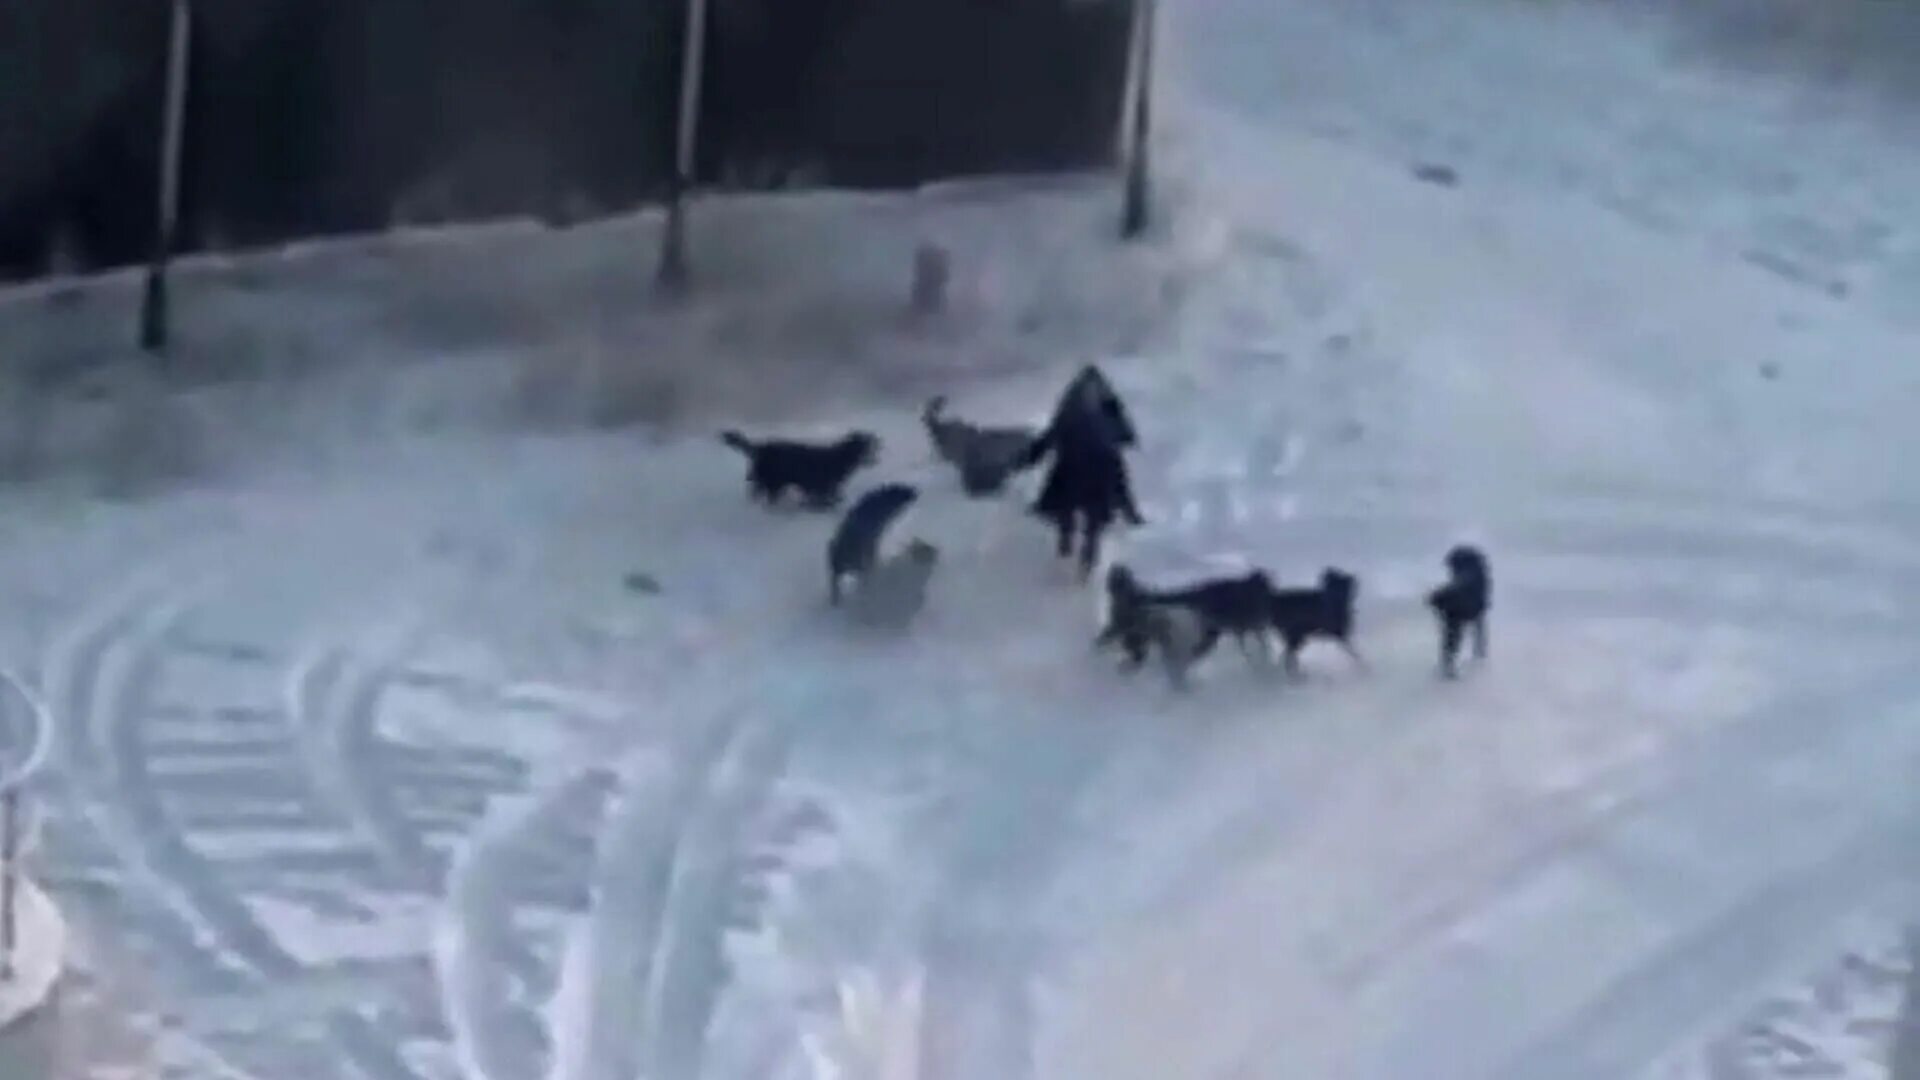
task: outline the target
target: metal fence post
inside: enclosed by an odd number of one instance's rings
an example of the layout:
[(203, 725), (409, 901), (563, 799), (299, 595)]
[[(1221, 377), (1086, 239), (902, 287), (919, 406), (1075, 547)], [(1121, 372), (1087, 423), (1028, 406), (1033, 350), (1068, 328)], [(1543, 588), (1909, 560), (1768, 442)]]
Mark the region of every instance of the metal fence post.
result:
[(156, 228), (152, 256), (146, 277), (140, 319), (140, 347), (158, 356), (165, 353), (170, 335), (167, 272), (175, 248), (183, 149), (191, 30), (191, 0), (173, 0), (164, 103)]
[(1150, 217), (1150, 156), (1152, 80), (1157, 0), (1134, 0), (1137, 14), (1133, 48), (1135, 63), (1134, 92), (1121, 233), (1124, 239), (1136, 239), (1146, 231)]
[(676, 138), (674, 170), (670, 188), (658, 275), (659, 286), (672, 293), (684, 291), (690, 283), (685, 231), (685, 202), (695, 183), (698, 123), (706, 41), (707, 0), (688, 0), (686, 32), (684, 36), (679, 103), (675, 133)]

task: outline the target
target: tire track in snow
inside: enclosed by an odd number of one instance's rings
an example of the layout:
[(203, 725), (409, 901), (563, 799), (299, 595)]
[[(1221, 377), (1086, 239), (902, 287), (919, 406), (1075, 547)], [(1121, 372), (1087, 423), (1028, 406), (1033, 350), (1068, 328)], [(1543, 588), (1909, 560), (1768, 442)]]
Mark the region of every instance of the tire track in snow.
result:
[(553, 1080), (631, 1080), (642, 1075), (642, 1047), (646, 1032), (634, 1033), (635, 1018), (643, 1015), (651, 973), (661, 941), (680, 828), (696, 805), (723, 744), (711, 737), (696, 741), (682, 759), (654, 751), (641, 752), (627, 767), (618, 802), (607, 819), (592, 887), (593, 904), (569, 935), (558, 996), (571, 1010), (556, 1019), (555, 1045), (560, 1048), (547, 1075)]
[(234, 973), (242, 969), (209, 942), (210, 932), (203, 919), (177, 897), (162, 874), (143, 857), (123, 815), (118, 812), (102, 774), (107, 770), (102, 748), (97, 745), (93, 728), (99, 684), (98, 669), (117, 640), (140, 625), (143, 615), (151, 621), (153, 606), (174, 600), (174, 579), (188, 559), (179, 558), (135, 579), (110, 600), (94, 609), (83, 611), (57, 633), (41, 664), (44, 679), (43, 694), (54, 717), (54, 754), (80, 816), (110, 858), (139, 885), (141, 898), (161, 904), (162, 912), (152, 915), (167, 924), (153, 931), (163, 940), (187, 943), (218, 973)]
[[(1920, 772), (1920, 733), (1904, 722), (1920, 700), (1920, 681), (1909, 667), (1894, 666), (1867, 685), (1770, 706), (1743, 730), (1729, 731), (1696, 749), (1685, 774), (1519, 867), (1504, 881), (1397, 946), (1394, 961), (1426, 961), (1425, 1016), (1473, 1048), (1446, 1076), (1629, 1076), (1701, 1029), (1724, 1006), (1804, 949), (1816, 948), (1839, 921), (1890, 894), (1915, 895), (1920, 879), (1909, 858), (1920, 842), (1920, 810), (1905, 783)], [(1555, 947), (1528, 938), (1565, 931), (1538, 923), (1525, 898), (1542, 888), (1589, 912), (1580, 924), (1620, 934), (1622, 896), (1664, 915), (1678, 933), (1650, 944), (1635, 964), (1597, 987), (1602, 993), (1496, 1071), (1512, 1017), (1488, 1015), (1499, 983), (1524, 984), (1526, 974), (1512, 969)], [(1504, 939), (1452, 932), (1501, 911), (1503, 905), (1519, 916)], [(1387, 1048), (1385, 1075), (1403, 1075), (1405, 1063), (1432, 1052), (1402, 1040)], [(1457, 977), (1491, 985), (1462, 986), (1445, 978), (1448, 960), (1467, 953), (1477, 956)], [(1420, 976), (1386, 969), (1384, 960), (1368, 976), (1385, 984)], [(1834, 722), (1809, 725), (1808, 715), (1839, 716)], [(1626, 924), (1645, 941), (1646, 927)], [(1569, 893), (1570, 881), (1590, 882)]]
[(783, 734), (776, 725), (747, 723), (733, 725), (714, 764), (697, 813), (685, 823), (674, 849), (656, 946), (648, 971), (642, 1031), (649, 1040), (643, 1076), (699, 1076), (713, 1009), (727, 978), (723, 947), (735, 896), (741, 839), (752, 816), (761, 808), (783, 766), (787, 749)]
[(366, 660), (347, 649), (325, 646), (297, 660), (286, 686), (287, 705), (309, 771), (332, 804), (379, 855), (389, 876), (406, 887), (423, 893), (438, 893), (444, 874), (443, 861), (399, 805), (381, 755), (375, 726), (388, 672), (380, 662)]
[[(1600, 841), (1608, 829), (1712, 786), (1727, 771), (1729, 762), (1746, 756), (1756, 770), (1776, 761), (1802, 761), (1840, 735), (1866, 729), (1870, 723), (1920, 704), (1920, 673), (1909, 663), (1898, 661), (1865, 682), (1788, 697), (1709, 734), (1704, 741), (1679, 752), (1684, 758), (1677, 768), (1670, 756), (1653, 765), (1638, 763), (1603, 773), (1571, 789), (1528, 803), (1521, 841), (1486, 859), (1473, 850), (1486, 842), (1477, 836), (1469, 847), (1442, 853), (1408, 874), (1409, 883), (1417, 881), (1420, 900), (1408, 918), (1381, 934), (1336, 928), (1328, 938), (1353, 943), (1330, 958), (1330, 974), (1344, 991), (1362, 992), (1389, 967), (1393, 959), (1442, 936), (1572, 848)], [(1908, 740), (1880, 740), (1884, 751), (1898, 760), (1920, 760), (1920, 731)], [(1808, 725), (1807, 716), (1842, 716), (1831, 724)], [(1442, 875), (1440, 867), (1475, 867), (1467, 874)]]
[[(172, 824), (149, 773), (140, 725), (165, 652), (159, 643), (201, 596), (219, 583), (211, 577), (200, 584), (150, 595), (138, 588), (94, 619), (83, 619), (82, 627), (56, 649), (45, 666), (63, 704), (76, 780), (83, 787), (88, 810), (118, 860), (149, 882), (151, 888), (231, 960), (253, 977), (275, 985), (300, 981), (307, 971), (260, 926), (244, 903), (220, 885), (213, 869), (190, 848)], [(415, 1075), (363, 1017), (349, 1010), (328, 1011), (323, 1026), (338, 1055), (368, 1080), (414, 1080)]]
[(1680, 939), (1609, 986), (1604, 994), (1562, 1027), (1518, 1053), (1495, 1074), (1498, 1080), (1526, 1080), (1551, 1073), (1569, 1080), (1608, 1080), (1636, 1075), (1657, 1063), (1661, 1056), (1690, 1041), (1709, 1039), (1737, 1020), (1750, 992), (1798, 960), (1856, 911), (1886, 900), (1890, 910), (1909, 911), (1917, 894), (1912, 855), (1920, 849), (1920, 824), (1910, 820), (1903, 828), (1870, 827), (1826, 858), (1799, 867), (1740, 900), (1711, 922)]
[(448, 1023), (454, 1034), (455, 1053), (471, 1078), (537, 1077), (556, 1051), (551, 1032), (542, 1027), (529, 1001), (551, 995), (543, 961), (521, 941), (514, 917), (516, 895), (536, 878), (550, 878), (554, 870), (528, 840), (561, 824), (566, 815), (584, 810), (594, 817), (613, 780), (603, 765), (586, 766), (546, 790), (497, 806), (453, 862), (440, 924), (435, 931), (434, 957)]
[[(1550, 509), (1493, 519), (1490, 530), (1510, 566), (1542, 550), (1621, 566), (1627, 573), (1661, 561), (1706, 567), (1731, 549), (1740, 569), (1763, 570), (1769, 595), (1732, 596), (1709, 578), (1652, 588), (1627, 582), (1625, 594), (1607, 598), (1590, 588), (1517, 584), (1509, 570), (1502, 592), (1530, 612), (1670, 615), (1673, 604), (1699, 619), (1760, 614), (1785, 602), (1781, 582), (1823, 592), (1835, 585), (1859, 598), (1819, 612), (1812, 625), (1875, 642), (1916, 625), (1889, 590), (1920, 579), (1920, 547), (1904, 529), (1883, 520), (1836, 518), (1823, 508), (1768, 503), (1757, 522), (1741, 516), (1742, 504), (1699, 506), (1690, 499), (1643, 491), (1628, 513), (1593, 495), (1570, 509), (1549, 493)], [(1364, 930), (1356, 927), (1329, 932), (1328, 940), (1354, 942), (1328, 958), (1338, 978), (1356, 990), (1385, 977), (1396, 958), (1425, 947), (1521, 888), (1565, 853), (1660, 800), (1675, 781), (1660, 782), (1673, 761), (1637, 762), (1514, 812), (1529, 825), (1526, 837), (1490, 859), (1458, 851), (1454, 874), (1420, 879), (1421, 901), (1409, 917)], [(1633, 1036), (1658, 1053), (1647, 1028), (1674, 1024), (1637, 981), (1569, 1034), (1548, 1043), (1505, 1074), (1519, 1078), (1560, 1074), (1546, 1067), (1563, 1055), (1602, 1063), (1576, 1075), (1611, 1079), (1623, 1075), (1620, 1043)], [(1809, 751), (1832, 732), (1806, 730), (1808, 718), (1867, 704), (1880, 706), (1879, 720), (1920, 699), (1920, 678), (1896, 666), (1871, 683), (1765, 709), (1708, 736), (1723, 751), (1793, 731), (1811, 737), (1808, 745), (1776, 748), (1780, 756)], [(1442, 514), (1408, 513), (1403, 505), (1385, 515), (1363, 510), (1293, 519), (1291, 543), (1322, 536), (1327, 546), (1358, 528), (1392, 534), (1424, 531), (1437, 536)], [(1802, 927), (1845, 911), (1846, 901), (1818, 888), (1769, 883), (1744, 907), (1762, 928), (1796, 919)], [(1886, 887), (1884, 858), (1910, 834), (1882, 830), (1835, 857), (1864, 889)], [(1256, 812), (1239, 817), (1233, 848), (1249, 851), (1268, 846), (1285, 827)], [(1676, 982), (1686, 979), (1687, 963), (1677, 954), (1648, 961), (1648, 969)], [(1738, 933), (1716, 924), (1700, 933), (1717, 948), (1730, 949)], [(1711, 784), (1712, 754), (1689, 747), (1684, 754)], [(1765, 621), (1788, 632), (1809, 630), (1804, 612)], [(1629, 783), (1642, 787), (1636, 798), (1607, 802)], [(1380, 547), (1404, 550), (1412, 545), (1396, 534)], [(1862, 882), (1861, 874), (1877, 865), (1883, 880)], [(1720, 990), (1738, 991), (1737, 979), (1728, 978)], [(1670, 1025), (1668, 1035), (1688, 1034)]]

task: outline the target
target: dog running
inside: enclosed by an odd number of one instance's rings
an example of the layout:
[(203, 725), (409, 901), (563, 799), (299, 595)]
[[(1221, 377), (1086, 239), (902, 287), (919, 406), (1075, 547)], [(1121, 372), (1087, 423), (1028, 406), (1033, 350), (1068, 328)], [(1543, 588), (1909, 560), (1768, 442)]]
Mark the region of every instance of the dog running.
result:
[(1096, 650), (1119, 644), (1126, 656), (1121, 669), (1125, 671), (1137, 670), (1152, 653), (1159, 653), (1171, 687), (1179, 690), (1188, 687), (1188, 670), (1211, 650), (1222, 634), (1218, 627), (1210, 624), (1203, 612), (1191, 605), (1161, 601), (1156, 593), (1141, 586), (1129, 567), (1117, 564), (1109, 569), (1105, 583), (1108, 597), (1107, 623), (1093, 643)]
[(1266, 571), (1256, 569), (1239, 576), (1210, 579), (1180, 588), (1167, 590), (1147, 590), (1148, 597), (1155, 602), (1192, 609), (1200, 616), (1204, 624), (1218, 633), (1232, 633), (1244, 657), (1254, 657), (1250, 645), (1257, 644), (1263, 657), (1268, 654), (1267, 632), (1272, 624), (1271, 598), (1277, 591)]
[(853, 431), (829, 443), (812, 443), (793, 440), (754, 440), (737, 431), (726, 431), (720, 436), (723, 442), (744, 454), (749, 460), (747, 483), (751, 495), (770, 505), (777, 504), (788, 489), (798, 491), (812, 509), (824, 509), (839, 505), (845, 485), (857, 470), (877, 462), (881, 440), (869, 431)]
[(1359, 581), (1354, 575), (1334, 567), (1323, 569), (1317, 588), (1273, 589), (1268, 598), (1270, 623), (1282, 640), (1284, 664), (1289, 675), (1299, 675), (1299, 653), (1310, 640), (1324, 638), (1339, 645), (1356, 667), (1366, 671), (1367, 664), (1351, 640)]

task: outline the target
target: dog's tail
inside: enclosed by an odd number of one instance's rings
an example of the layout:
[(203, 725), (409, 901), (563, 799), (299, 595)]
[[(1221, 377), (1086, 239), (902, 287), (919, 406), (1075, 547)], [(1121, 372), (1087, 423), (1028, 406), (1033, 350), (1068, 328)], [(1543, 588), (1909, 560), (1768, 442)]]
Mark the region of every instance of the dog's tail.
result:
[(728, 430), (721, 433), (720, 438), (722, 442), (746, 455), (751, 456), (757, 451), (757, 445), (743, 434), (736, 430)]
[(923, 409), (922, 420), (930, 426), (934, 424), (942, 418), (948, 398), (944, 395), (936, 395), (928, 400)]

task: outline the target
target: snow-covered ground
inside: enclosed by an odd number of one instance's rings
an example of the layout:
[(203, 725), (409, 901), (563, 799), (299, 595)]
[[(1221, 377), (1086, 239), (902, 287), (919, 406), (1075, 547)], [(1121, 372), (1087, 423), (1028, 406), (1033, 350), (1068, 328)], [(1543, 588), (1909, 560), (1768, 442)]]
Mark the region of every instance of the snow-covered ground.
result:
[[(98, 384), (49, 413), (18, 461), (45, 476), (2, 495), (0, 644), (60, 722), (41, 871), (75, 918), (84, 1023), (111, 1026), (53, 1075), (113, 1075), (88, 1047), (200, 1077), (661, 1079), (1621, 1078), (1695, 1067), (1769, 990), (1920, 912), (1920, 677), (1907, 589), (1920, 582), (1920, 503), (1914, 489), (1920, 144), (1890, 139), (1914, 117), (1865, 87), (1736, 66), (1647, 9), (1568, 4), (1209, 0), (1170, 13), (1164, 236), (1126, 253), (1107, 242), (1118, 204), (1107, 182), (966, 184), (918, 196), (750, 200), (701, 211), (702, 299), (669, 311), (644, 300), (653, 226), (643, 219), (559, 234), (488, 229), (197, 270), (181, 290), (185, 356), (240, 376), (164, 403), (121, 368), (133, 282), (22, 294), (0, 303), (0, 349), (97, 370)], [(1102, 358), (1145, 429), (1135, 475), (1150, 521), (1116, 555), (1164, 577), (1257, 562), (1298, 583), (1332, 562), (1360, 573), (1366, 675), (1316, 653), (1300, 686), (1251, 670), (1225, 649), (1185, 697), (1089, 655), (1096, 599), (1072, 584), (1017, 501), (966, 502), (929, 458), (916, 408), (942, 390), (964, 416), (1033, 418), (1074, 365)], [(908, 527), (944, 548), (927, 620), (901, 641), (848, 634), (822, 608), (825, 519), (750, 506), (719, 425), (879, 430), (882, 478), (925, 485)], [(1456, 686), (1437, 682), (1420, 596), (1454, 539), (1483, 541), (1500, 578), (1492, 664)], [(929, 236), (956, 249), (957, 308), (934, 326), (903, 317), (911, 248)], [(133, 448), (144, 467), (109, 471), (135, 498), (94, 496), (95, 463)], [(1768, 1076), (1760, 1056), (1714, 1055), (1707, 1076)]]

